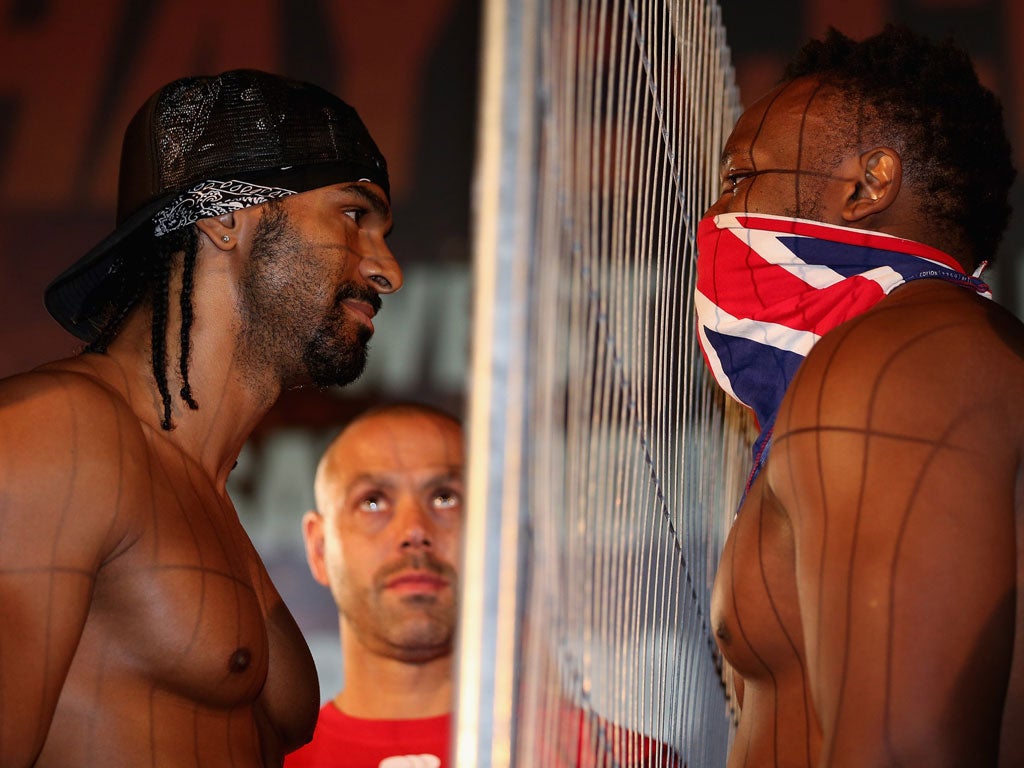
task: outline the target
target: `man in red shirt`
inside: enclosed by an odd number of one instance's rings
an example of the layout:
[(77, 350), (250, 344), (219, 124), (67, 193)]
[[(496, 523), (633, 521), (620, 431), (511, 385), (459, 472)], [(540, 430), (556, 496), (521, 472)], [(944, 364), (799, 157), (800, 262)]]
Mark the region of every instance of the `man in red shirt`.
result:
[[(285, 768), (440, 768), (448, 764), (453, 665), (452, 651), (457, 611), (458, 562), (463, 520), (463, 436), (460, 424), (450, 416), (427, 406), (403, 404), (372, 409), (352, 421), (329, 446), (321, 460), (315, 480), (316, 509), (302, 519), (307, 556), (315, 580), (331, 589), (339, 611), (345, 685), (322, 709), (312, 742), (286, 758)], [(548, 715), (558, 735), (535, 749), (531, 757), (547, 768), (562, 766), (651, 765), (678, 766), (683, 763), (668, 747), (579, 708), (567, 698), (560, 698)]]
[(316, 509), (303, 516), (303, 532), (310, 569), (316, 581), (330, 588), (339, 611), (345, 687), (322, 708), (312, 742), (286, 758), (287, 768), (314, 766), (439, 768), (448, 764), (452, 678), (452, 652), (457, 611), (458, 555), (463, 518), (463, 449), (461, 425), (453, 417), (426, 406), (402, 404), (372, 409), (352, 421), (329, 446), (318, 467), (315, 483)]

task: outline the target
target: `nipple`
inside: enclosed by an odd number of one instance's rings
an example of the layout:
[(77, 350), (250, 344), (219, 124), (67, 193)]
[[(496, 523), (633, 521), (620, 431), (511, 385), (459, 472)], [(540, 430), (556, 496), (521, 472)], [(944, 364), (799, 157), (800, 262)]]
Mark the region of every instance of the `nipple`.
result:
[(228, 667), (230, 672), (236, 674), (241, 673), (248, 669), (251, 662), (251, 654), (249, 650), (245, 648), (240, 648), (234, 652), (229, 660)]

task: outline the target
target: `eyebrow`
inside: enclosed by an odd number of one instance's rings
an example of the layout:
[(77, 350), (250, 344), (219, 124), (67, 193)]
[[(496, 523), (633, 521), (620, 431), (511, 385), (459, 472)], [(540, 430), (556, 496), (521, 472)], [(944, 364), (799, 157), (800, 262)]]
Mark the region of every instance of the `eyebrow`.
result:
[(721, 153), (719, 163), (720, 167), (728, 165), (736, 156), (750, 157), (750, 152), (745, 150), (741, 150), (735, 147), (730, 146), (726, 146)]
[[(421, 490), (439, 484), (447, 483), (462, 482), (461, 472), (455, 466), (449, 469), (430, 476), (417, 486)], [(353, 477), (348, 488), (353, 488), (358, 484), (376, 485), (388, 490), (392, 489), (397, 485), (388, 476), (370, 473), (363, 473)]]
[(386, 200), (374, 191), (365, 186), (360, 182), (355, 182), (347, 186), (340, 188), (342, 192), (351, 194), (359, 198), (377, 215), (391, 222), (385, 232), (385, 236), (389, 235), (393, 230), (394, 226), (391, 220), (392, 211), (390, 206)]
[(425, 488), (429, 486), (449, 483), (461, 483), (463, 480), (461, 473), (454, 469), (429, 477), (420, 487)]
[(390, 206), (384, 198), (361, 183), (357, 182), (342, 188), (342, 191), (352, 194), (358, 197), (370, 207), (377, 214), (385, 217), (391, 214), (391, 210)]

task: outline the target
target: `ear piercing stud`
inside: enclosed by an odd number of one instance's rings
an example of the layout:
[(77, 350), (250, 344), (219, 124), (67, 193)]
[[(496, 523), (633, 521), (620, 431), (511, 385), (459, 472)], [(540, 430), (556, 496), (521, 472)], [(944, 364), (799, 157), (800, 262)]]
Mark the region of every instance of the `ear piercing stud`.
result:
[(225, 242), (229, 242), (230, 240), (230, 236), (226, 235), (222, 236), (222, 241)]

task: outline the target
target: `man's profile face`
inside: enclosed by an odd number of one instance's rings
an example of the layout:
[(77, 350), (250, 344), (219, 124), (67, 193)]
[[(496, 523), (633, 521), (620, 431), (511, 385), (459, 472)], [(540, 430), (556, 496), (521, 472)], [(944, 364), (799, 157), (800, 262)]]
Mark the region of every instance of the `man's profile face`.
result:
[(389, 292), (401, 286), (401, 272), (384, 240), (391, 227), (391, 212), (382, 190), (371, 183), (355, 183), (318, 189), (266, 205), (253, 240), (253, 246), (242, 282), (244, 319), (241, 336), (243, 353), (249, 363), (275, 368), (284, 384), (311, 382), (319, 386), (344, 385), (356, 379), (365, 367), (367, 346), (373, 331), (372, 319), (380, 307), (381, 277), (390, 285)]
[(706, 215), (726, 213), (760, 213), (826, 221), (832, 216), (834, 181), (831, 177), (840, 149), (835, 146), (834, 111), (829, 103), (835, 96), (831, 89), (819, 89), (817, 80), (802, 78), (782, 85), (768, 93), (741, 115), (725, 145), (720, 166), (721, 195)]
[(309, 549), (310, 540), (322, 535), (322, 579), (331, 589), (343, 618), (344, 631), (353, 633), (357, 642), (378, 654), (410, 661), (423, 661), (451, 653), (456, 618), (457, 572), (463, 517), (463, 452), (461, 428), (450, 419), (416, 410), (375, 414), (350, 426), (331, 449), (316, 486), (320, 516), (307, 517), (307, 548), (315, 576), (318, 568)]

